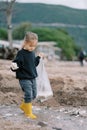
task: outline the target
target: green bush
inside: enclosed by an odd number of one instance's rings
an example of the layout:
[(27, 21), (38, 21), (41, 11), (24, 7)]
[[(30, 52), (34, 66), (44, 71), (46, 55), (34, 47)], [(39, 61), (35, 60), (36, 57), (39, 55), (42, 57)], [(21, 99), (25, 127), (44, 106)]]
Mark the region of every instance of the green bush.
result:
[(41, 41), (54, 41), (58, 44), (56, 45), (62, 49), (62, 58), (65, 58), (65, 56), (67, 60), (73, 60), (76, 55), (78, 49), (78, 45), (77, 47), (73, 39), (66, 31), (66, 30), (61, 29), (57, 29), (43, 28), (35, 28), (37, 29), (32, 29), (32, 31), (38, 34), (40, 42)]
[(9, 39), (8, 38), (7, 30), (3, 28), (0, 28), (0, 39), (5, 40)]

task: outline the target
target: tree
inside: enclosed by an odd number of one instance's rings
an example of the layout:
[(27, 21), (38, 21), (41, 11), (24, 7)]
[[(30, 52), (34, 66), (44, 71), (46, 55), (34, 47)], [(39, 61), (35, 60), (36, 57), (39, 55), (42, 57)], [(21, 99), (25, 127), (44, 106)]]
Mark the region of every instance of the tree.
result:
[(53, 28), (55, 29), (51, 28), (33, 28), (32, 31), (38, 34), (40, 42), (41, 41), (55, 41), (56, 42), (58, 47), (62, 49), (61, 55), (61, 59), (68, 60), (74, 60), (76, 56), (76, 54), (78, 50), (78, 46), (76, 46), (74, 39), (70, 36), (66, 30), (60, 29), (59, 28), (57, 29)]
[(13, 46), (12, 45), (12, 12), (13, 6), (16, 0), (2, 0), (2, 4), (1, 5), (3, 4), (5, 5), (1, 7), (0, 5), (0, 7), (0, 11), (5, 11), (6, 15), (7, 24), (8, 32), (8, 39), (9, 43), (9, 47), (11, 50)]

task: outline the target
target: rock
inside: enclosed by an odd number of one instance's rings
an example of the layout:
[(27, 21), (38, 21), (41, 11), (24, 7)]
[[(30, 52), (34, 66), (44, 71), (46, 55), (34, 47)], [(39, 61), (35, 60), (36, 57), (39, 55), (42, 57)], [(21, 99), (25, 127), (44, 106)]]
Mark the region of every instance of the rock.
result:
[(47, 122), (38, 122), (38, 125), (42, 127), (46, 127), (47, 126)]
[(63, 130), (60, 128), (52, 127), (52, 129), (59, 130)]

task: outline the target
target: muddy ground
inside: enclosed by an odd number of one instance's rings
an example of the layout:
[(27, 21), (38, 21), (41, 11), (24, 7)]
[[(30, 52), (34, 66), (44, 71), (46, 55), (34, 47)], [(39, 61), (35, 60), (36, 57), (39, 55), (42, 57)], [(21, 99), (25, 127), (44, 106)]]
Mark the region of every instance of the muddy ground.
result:
[[(43, 102), (42, 102), (35, 100), (33, 103), (34, 106), (37, 106), (33, 108), (35, 112), (38, 116), (38, 118), (35, 122), (31, 120), (26, 118), (19, 108), (19, 104), (20, 104), (23, 98), (23, 94), (20, 88), (18, 81), (15, 77), (15, 73), (10, 70), (10, 66), (11, 62), (12, 61), (0, 60), (0, 130), (22, 130), (26, 129), (27, 130), (29, 127), (29, 130), (57, 130), (87, 130), (86, 125), (87, 127), (87, 113), (86, 109), (87, 103), (87, 62), (82, 68), (79, 63), (80, 62), (69, 62), (57, 61), (59, 62), (53, 61), (45, 62), (46, 69), (48, 74), (53, 92), (53, 97)], [(67, 125), (68, 122), (71, 125)], [(83, 129), (82, 125), (83, 126), (85, 127)]]

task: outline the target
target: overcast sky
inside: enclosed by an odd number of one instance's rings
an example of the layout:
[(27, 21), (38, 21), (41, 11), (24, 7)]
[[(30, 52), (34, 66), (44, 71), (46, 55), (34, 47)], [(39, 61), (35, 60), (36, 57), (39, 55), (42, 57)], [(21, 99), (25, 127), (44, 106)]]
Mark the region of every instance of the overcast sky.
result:
[(18, 0), (16, 1), (22, 2), (35, 3), (43, 3), (52, 4), (56, 4), (65, 5), (70, 7), (83, 9), (87, 9), (87, 0)]

